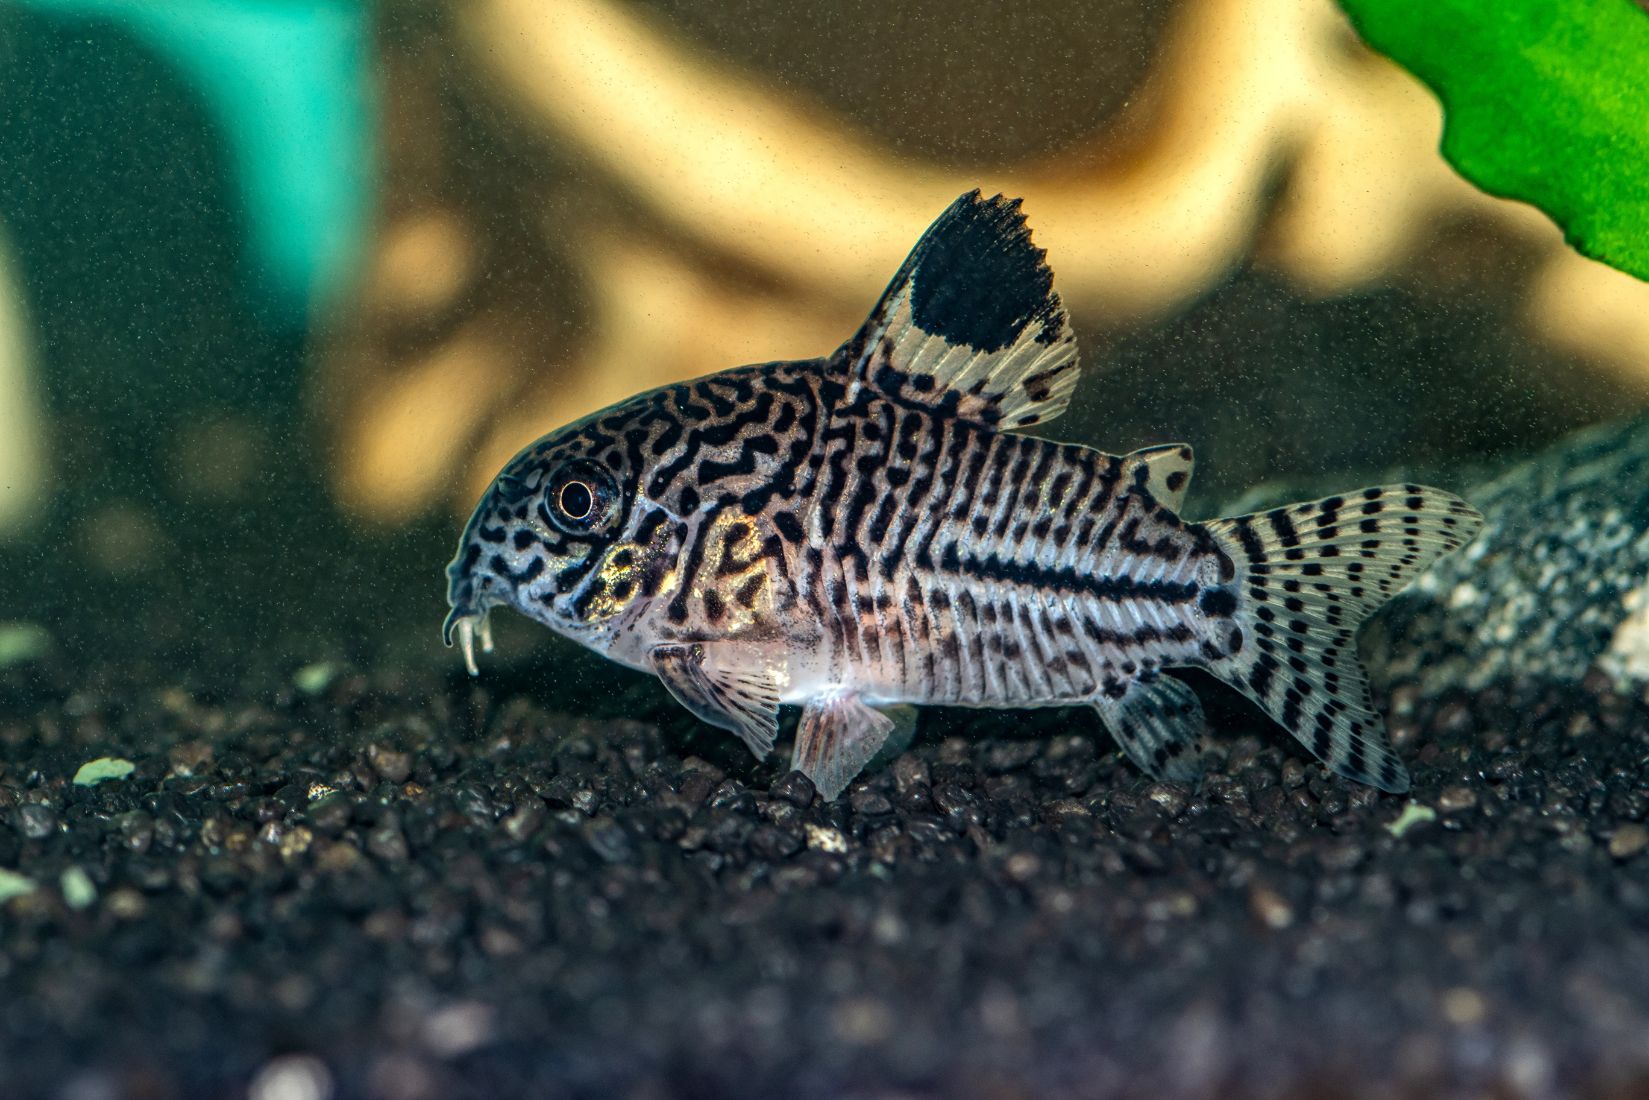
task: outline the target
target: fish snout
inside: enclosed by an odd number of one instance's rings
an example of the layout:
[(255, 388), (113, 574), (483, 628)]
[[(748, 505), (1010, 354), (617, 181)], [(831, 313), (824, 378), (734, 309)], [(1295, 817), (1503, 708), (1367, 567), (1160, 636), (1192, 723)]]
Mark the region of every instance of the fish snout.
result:
[(489, 619), (491, 608), (500, 601), (494, 591), (491, 577), (460, 569), (457, 561), (449, 568), (448, 601), (451, 608), (442, 625), (442, 640), (450, 648), (456, 643), (463, 651), (466, 668), (471, 676), (479, 675), (475, 656), (475, 642), (479, 637), (483, 653), (490, 653), (494, 648)]
[(490, 608), (474, 611), (467, 608), (454, 607), (447, 617), (443, 626), (443, 640), (449, 648), (456, 642), (463, 652), (466, 669), (471, 676), (478, 676), (478, 666), (475, 655), (475, 640), (480, 639), (482, 652), (491, 653), (494, 648), (489, 619)]

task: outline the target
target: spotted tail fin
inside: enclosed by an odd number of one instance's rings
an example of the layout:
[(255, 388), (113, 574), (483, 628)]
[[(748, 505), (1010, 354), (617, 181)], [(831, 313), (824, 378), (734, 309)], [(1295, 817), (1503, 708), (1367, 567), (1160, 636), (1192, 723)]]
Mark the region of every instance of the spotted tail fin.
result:
[(1258, 703), (1334, 772), (1391, 792), (1407, 791), (1410, 777), (1392, 750), (1382, 719), (1374, 712), (1367, 679), (1354, 648), (1358, 625), (1437, 558), (1471, 540), (1483, 518), (1462, 500), (1440, 490), (1413, 485), (1390, 485), (1207, 524), (1210, 532), (1235, 566), (1228, 588), (1234, 599), (1233, 621), (1241, 631), (1236, 652), (1211, 662), (1208, 669)]

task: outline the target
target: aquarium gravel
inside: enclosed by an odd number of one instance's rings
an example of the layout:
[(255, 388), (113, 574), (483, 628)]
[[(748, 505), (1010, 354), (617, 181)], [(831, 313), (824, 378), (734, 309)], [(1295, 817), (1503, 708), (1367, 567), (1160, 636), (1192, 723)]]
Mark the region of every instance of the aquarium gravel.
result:
[[(617, 704), (648, 719), (579, 719), (547, 709), (509, 675), (476, 686), (455, 673), (341, 673), (320, 693), (302, 690), (271, 660), (218, 691), (168, 683), (147, 656), (108, 661), (93, 679), (53, 661), (0, 671), (8, 716), (0, 728), (0, 866), (30, 882), (0, 908), (0, 1064), (17, 1096), (226, 1096), (253, 1080), (322, 1082), (325, 1096), (940, 1096), (1625, 1095), (1649, 1083), (1649, 834), (1645, 833), (1649, 703), (1602, 682), (1424, 697), (1399, 685), (1391, 725), (1415, 772), (1412, 794), (1399, 799), (1328, 776), (1232, 693), (1202, 682), (1225, 758), (1199, 789), (1144, 780), (1074, 710), (988, 717), (934, 710), (914, 748), (826, 805), (801, 775), (747, 763), (736, 744), (704, 734), (641, 678)], [(85, 760), (116, 753), (136, 764), (130, 775), (80, 787), (70, 779)]]

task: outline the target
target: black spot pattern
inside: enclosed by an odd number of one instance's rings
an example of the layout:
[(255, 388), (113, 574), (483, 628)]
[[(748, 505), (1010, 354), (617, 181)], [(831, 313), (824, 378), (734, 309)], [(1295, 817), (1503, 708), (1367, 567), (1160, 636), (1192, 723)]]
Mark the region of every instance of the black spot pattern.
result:
[(1396, 792), (1408, 789), (1408, 773), (1392, 751), (1355, 654), (1355, 630), (1360, 623), (1433, 560), (1468, 541), (1482, 522), (1471, 506), (1446, 493), (1412, 484), (1366, 488), (1351, 502), (1340, 496), (1209, 524), (1216, 538), (1237, 561), (1237, 584), (1248, 602), (1238, 610), (1238, 623), (1246, 618), (1254, 639), (1209, 667), (1257, 702), (1338, 774)]

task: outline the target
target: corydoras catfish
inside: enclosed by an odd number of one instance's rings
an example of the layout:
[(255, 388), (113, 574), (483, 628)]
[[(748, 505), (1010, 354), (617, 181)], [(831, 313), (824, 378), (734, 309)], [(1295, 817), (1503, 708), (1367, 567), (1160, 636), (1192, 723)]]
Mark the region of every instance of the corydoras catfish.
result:
[(802, 706), (791, 763), (834, 799), (886, 743), (902, 704), (1014, 708), (1090, 704), (1130, 760), (1151, 776), (1189, 780), (1201, 770), (1205, 719), (1194, 691), (1167, 670), (1201, 667), (1249, 697), (1337, 774), (1398, 793), (1410, 782), (1375, 710), (1354, 646), (1358, 625), (1434, 559), (1472, 538), (1482, 518), (1456, 496), (1419, 485), (1384, 485), (1234, 518), (1191, 523), (1179, 515), (1193, 465), (1190, 447), (1172, 443), (1118, 456), (1020, 433), (1061, 414), (1079, 380), (1076, 343), (1042, 250), (1033, 245), (1018, 202), (971, 193), (954, 202), (923, 235), (859, 331), (829, 358), (745, 366), (645, 393), (538, 439), (509, 462), (480, 500), (448, 569), (447, 644), (458, 638), (470, 670), (491, 609), (505, 605), (616, 661), (652, 673), (699, 719), (735, 733), (759, 759), (774, 747), (781, 703)]

